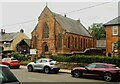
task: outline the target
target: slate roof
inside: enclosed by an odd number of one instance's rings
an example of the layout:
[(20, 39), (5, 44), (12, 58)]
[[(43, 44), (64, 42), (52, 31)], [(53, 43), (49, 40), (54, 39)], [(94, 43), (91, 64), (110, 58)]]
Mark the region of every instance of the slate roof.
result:
[(115, 25), (120, 25), (120, 16), (117, 17), (110, 21), (103, 25), (106, 25), (104, 26)]
[[(89, 32), (79, 21), (71, 19), (67, 17), (62, 16), (62, 15), (51, 12), (51, 11), (47, 6), (43, 9), (45, 10), (47, 8), (54, 16), (56, 20), (66, 32), (71, 33), (72, 33), (85, 36), (92, 37)], [(38, 23), (35, 28), (32, 32), (36, 30), (38, 25)]]
[(0, 34), (2, 35), (2, 39), (0, 39), (0, 41), (10, 41), (14, 40), (14, 38), (19, 34), (17, 33), (6, 33), (4, 34)]
[(55, 18), (57, 22), (61, 25), (64, 30), (66, 30), (66, 32), (77, 34), (85, 36), (92, 37), (88, 31), (79, 21), (71, 19), (67, 17), (54, 13)]

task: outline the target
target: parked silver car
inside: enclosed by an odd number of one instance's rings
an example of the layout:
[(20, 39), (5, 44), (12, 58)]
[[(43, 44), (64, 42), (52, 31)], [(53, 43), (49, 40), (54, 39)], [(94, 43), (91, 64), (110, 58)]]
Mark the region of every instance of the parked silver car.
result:
[(53, 72), (58, 73), (60, 69), (57, 64), (59, 64), (57, 62), (52, 59), (42, 58), (40, 59), (38, 59), (38, 60), (34, 62), (30, 62), (27, 66), (28, 71), (31, 72), (37, 70), (41, 70), (48, 74), (49, 73), (52, 71), (55, 71)]

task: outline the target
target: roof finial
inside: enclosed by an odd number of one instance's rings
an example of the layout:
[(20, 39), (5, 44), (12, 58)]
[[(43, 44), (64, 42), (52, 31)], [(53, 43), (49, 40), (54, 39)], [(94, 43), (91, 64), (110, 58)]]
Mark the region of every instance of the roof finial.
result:
[(46, 6), (48, 6), (48, 3), (46, 1)]

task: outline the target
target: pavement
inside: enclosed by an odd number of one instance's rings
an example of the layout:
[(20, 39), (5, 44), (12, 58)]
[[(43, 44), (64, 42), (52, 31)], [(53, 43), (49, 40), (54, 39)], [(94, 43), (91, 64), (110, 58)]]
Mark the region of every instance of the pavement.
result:
[[(58, 71), (62, 73), (66, 73), (70, 74), (71, 72), (71, 70), (65, 69), (61, 69)], [(20, 68), (26, 68), (27, 70), (27, 67), (25, 66), (20, 66)]]

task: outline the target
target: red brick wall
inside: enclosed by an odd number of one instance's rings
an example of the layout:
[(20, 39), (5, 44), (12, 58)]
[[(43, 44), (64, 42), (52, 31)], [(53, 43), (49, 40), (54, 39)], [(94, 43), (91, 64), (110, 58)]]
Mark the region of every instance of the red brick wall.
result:
[(108, 55), (108, 53), (111, 53), (111, 56), (113, 54), (112, 51), (112, 43), (113, 43), (117, 42), (120, 35), (120, 27), (119, 25), (118, 31), (118, 35), (112, 35), (112, 26), (106, 26), (106, 55)]
[[(50, 52), (55, 53), (65, 53), (63, 54), (67, 53), (67, 54), (72, 52), (76, 52), (86, 50), (84, 49), (88, 48), (88, 45), (90, 45), (90, 47), (95, 47), (95, 42), (94, 42), (92, 37), (87, 37), (75, 34), (65, 32), (56, 20), (55, 20), (53, 15), (49, 9), (45, 9), (40, 16), (38, 22), (38, 26), (34, 32), (32, 32), (31, 47), (32, 48), (34, 48), (34, 39), (35, 35), (37, 38), (36, 45), (37, 53), (39, 54), (43, 54), (44, 50), (43, 47), (46, 43), (48, 45), (49, 49)], [(48, 23), (47, 24), (49, 28), (49, 38), (43, 38), (43, 29), (44, 23)], [(62, 37), (62, 47), (60, 50), (58, 47), (58, 41), (59, 43), (58, 37), (59, 33)], [(74, 39), (77, 38), (76, 41), (76, 47), (75, 45), (75, 41), (72, 41), (74, 40), (70, 40), (70, 48), (68, 48), (68, 36), (70, 36), (70, 39), (72, 39), (73, 36)], [(79, 41), (78, 43), (78, 38), (82, 38), (82, 46), (80, 49), (78, 45)], [(84, 40), (85, 38), (86, 42), (84, 42), (83, 38)], [(85, 47), (84, 46), (85, 43)], [(88, 43), (89, 42), (91, 43)]]

